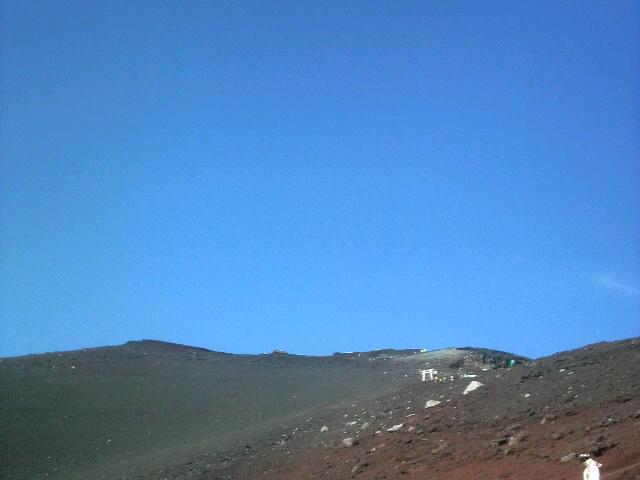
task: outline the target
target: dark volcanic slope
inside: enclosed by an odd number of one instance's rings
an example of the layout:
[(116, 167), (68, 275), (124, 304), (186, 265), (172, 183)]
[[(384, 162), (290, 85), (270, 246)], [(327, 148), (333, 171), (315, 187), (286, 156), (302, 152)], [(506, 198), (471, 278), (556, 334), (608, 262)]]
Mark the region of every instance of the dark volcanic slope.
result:
[[(231, 355), (158, 342), (134, 342), (124, 346), (1, 360), (0, 365), (0, 414), (8, 427), (0, 432), (0, 478), (97, 478), (138, 480), (349, 479), (468, 479), (480, 477), (518, 480), (579, 478), (580, 470), (575, 460), (560, 462), (562, 456), (583, 451), (594, 452), (606, 466), (604, 480), (636, 480), (640, 469), (640, 340), (599, 344), (533, 361), (501, 352), (479, 349), (448, 349), (424, 354), (414, 350), (342, 354), (320, 358), (278, 354), (254, 356)], [(441, 382), (419, 382), (418, 369), (426, 367), (436, 368), (449, 379)], [(464, 396), (462, 392), (472, 379), (484, 385)], [(513, 368), (498, 368), (513, 358), (521, 363)], [(424, 408), (428, 399), (442, 402), (433, 408)], [(355, 446), (342, 445), (350, 437)], [(460, 378), (463, 374), (478, 375), (472, 378)]]
[(471, 351), (446, 350), (441, 355), (420, 353), (416, 350), (399, 352), (387, 351), (335, 355), (330, 357), (308, 357), (283, 354), (259, 355), (234, 355), (156, 341), (141, 341), (119, 346), (5, 359), (0, 360), (0, 413), (3, 423), (0, 433), (0, 478), (86, 478), (98, 476), (121, 478), (135, 471), (142, 472), (185, 461), (202, 452), (215, 452), (248, 438), (270, 438), (272, 428), (279, 429), (287, 422), (296, 421), (315, 411), (380, 395), (416, 381), (418, 367), (429, 357), (436, 366), (438, 359), (481, 358)]
[[(286, 480), (301, 479), (450, 479), (461, 480), (481, 478), (522, 480), (579, 478), (582, 470), (572, 454), (591, 452), (604, 464), (603, 479), (630, 480), (640, 478), (640, 339), (600, 344), (569, 352), (565, 352), (508, 370), (486, 372), (478, 379), (485, 385), (465, 396), (461, 393), (470, 380), (439, 383), (424, 383), (403, 387), (396, 394), (383, 396), (370, 403), (360, 404), (331, 419), (329, 431), (321, 435), (315, 433), (287, 447), (289, 455), (275, 447), (263, 474), (251, 470), (251, 462), (241, 462), (225, 476), (201, 478), (253, 478)], [(358, 443), (352, 447), (342, 446), (342, 439), (351, 437)], [(440, 400), (442, 404), (426, 409), (426, 400)], [(355, 426), (349, 426), (345, 419), (357, 419)], [(389, 427), (401, 424), (396, 432), (388, 432)], [(365, 421), (371, 427), (362, 429)]]

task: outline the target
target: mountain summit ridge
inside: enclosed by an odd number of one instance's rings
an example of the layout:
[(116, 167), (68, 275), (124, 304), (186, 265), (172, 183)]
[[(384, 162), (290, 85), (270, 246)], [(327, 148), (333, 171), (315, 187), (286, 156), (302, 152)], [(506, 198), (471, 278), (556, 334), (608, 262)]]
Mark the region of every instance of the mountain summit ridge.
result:
[[(236, 355), (154, 340), (134, 341), (117, 346), (8, 358), (0, 361), (0, 411), (5, 421), (0, 432), (0, 478), (11, 480), (27, 478), (77, 480), (92, 478), (151, 480), (162, 478), (181, 480), (249, 480), (271, 471), (264, 479), (290, 480), (303, 478), (332, 479), (351, 478), (355, 454), (363, 480), (393, 476), (398, 458), (404, 458), (407, 478), (420, 478), (426, 465), (452, 474), (446, 478), (467, 479), (465, 457), (485, 467), (492, 478), (507, 471), (513, 480), (526, 479), (508, 469), (513, 461), (539, 461), (529, 446), (540, 449), (542, 457), (593, 449), (614, 465), (625, 465), (623, 452), (639, 453), (630, 446), (640, 443), (631, 433), (640, 416), (640, 338), (623, 341), (595, 344), (533, 360), (521, 358), (511, 369), (505, 360), (519, 360), (518, 356), (480, 348), (443, 349), (430, 352), (383, 350), (317, 357), (284, 354)], [(421, 369), (437, 370), (437, 381), (422, 381)], [(503, 432), (517, 423), (530, 440)], [(476, 390), (463, 395), (471, 380), (483, 384)], [(388, 448), (378, 453), (365, 453), (383, 442)], [(343, 450), (342, 440), (352, 438), (353, 448)], [(495, 439), (497, 446), (486, 449)]]

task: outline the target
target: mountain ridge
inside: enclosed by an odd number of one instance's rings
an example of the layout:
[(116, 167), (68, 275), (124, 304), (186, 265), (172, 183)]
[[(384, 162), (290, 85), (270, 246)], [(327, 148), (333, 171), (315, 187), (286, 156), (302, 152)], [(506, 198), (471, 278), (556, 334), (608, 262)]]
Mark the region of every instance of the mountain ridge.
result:
[[(542, 419), (549, 411), (568, 424), (590, 409), (597, 413), (607, 405), (621, 418), (614, 430), (633, 421), (628, 409), (640, 407), (640, 344), (636, 338), (624, 341), (594, 344), (534, 360), (522, 358), (510, 369), (503, 360), (519, 358), (505, 352), (469, 347), (431, 351), (405, 350), (378, 350), (369, 355), (358, 352), (318, 357), (277, 353), (254, 355), (225, 353), (154, 340), (132, 341), (122, 345), (9, 358), (0, 362), (0, 413), (7, 423), (0, 433), (0, 476), (9, 480), (51, 478), (77, 479), (100, 478), (152, 480), (157, 478), (253, 480), (263, 467), (271, 469), (278, 479), (308, 478), (297, 474), (313, 464), (319, 478), (352, 478), (340, 463), (324, 469), (312, 452), (333, 452), (337, 458), (357, 452), (361, 447), (346, 451), (341, 448), (342, 440), (350, 436), (365, 445), (378, 440), (374, 433), (411, 420), (414, 431), (435, 429), (445, 437), (472, 424), (487, 432), (496, 425)], [(395, 465), (390, 457), (373, 468), (363, 468), (363, 478), (374, 478)], [(420, 369), (433, 368), (439, 372), (439, 382), (421, 382)], [(469, 381), (472, 376), (486, 386), (468, 396), (461, 396)], [(399, 438), (414, 442), (420, 439), (406, 425), (389, 441)], [(426, 400), (439, 400), (446, 406), (424, 413)], [(621, 430), (613, 443), (628, 443), (628, 434)], [(369, 430), (346, 425), (353, 421), (370, 424)], [(427, 455), (411, 461), (439, 462)], [(476, 442), (467, 449), (485, 455)], [(593, 395), (591, 400), (580, 393), (588, 386)], [(622, 450), (603, 444), (604, 452)], [(286, 465), (298, 465), (299, 472), (287, 470)], [(330, 432), (320, 435), (322, 426), (327, 426)], [(465, 416), (475, 410), (475, 421)], [(445, 441), (457, 445), (455, 436)], [(457, 456), (464, 451), (451, 447)], [(229, 459), (212, 463), (213, 458)], [(533, 440), (537, 427), (531, 427)], [(402, 448), (393, 455), (404, 455)]]
[(453, 349), (480, 352), (485, 351), (530, 361), (530, 358), (516, 353), (483, 347), (468, 346), (460, 347), (446, 347), (430, 350), (418, 348), (383, 348), (370, 350), (342, 352), (337, 351), (331, 354), (321, 355), (315, 355), (300, 353), (292, 353), (279, 349), (275, 349), (270, 352), (256, 353), (239, 353), (215, 350), (203, 347), (156, 339), (140, 339), (138, 340), (129, 340), (122, 344), (94, 346), (65, 350), (59, 350), (0, 357), (0, 360), (5, 360), (29, 357), (64, 354), (73, 354), (81, 352), (95, 351), (107, 349), (120, 349), (124, 348), (164, 350), (178, 352), (186, 352), (193, 351), (228, 355), (233, 356), (258, 356), (278, 354), (283, 354), (300, 357), (321, 358), (328, 358), (334, 356), (367, 356), (371, 357), (389, 355), (411, 355), (419, 353), (431, 353)]

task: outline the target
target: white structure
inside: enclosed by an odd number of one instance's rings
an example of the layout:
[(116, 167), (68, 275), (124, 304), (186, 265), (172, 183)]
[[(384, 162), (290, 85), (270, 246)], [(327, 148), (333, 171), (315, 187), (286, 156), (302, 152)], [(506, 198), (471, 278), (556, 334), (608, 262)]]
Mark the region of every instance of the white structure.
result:
[(434, 374), (435, 374), (439, 373), (434, 369), (427, 369), (425, 370), (420, 370), (422, 376), (422, 380), (423, 382), (426, 381), (426, 376), (429, 375), (429, 380), (433, 380), (434, 378)]

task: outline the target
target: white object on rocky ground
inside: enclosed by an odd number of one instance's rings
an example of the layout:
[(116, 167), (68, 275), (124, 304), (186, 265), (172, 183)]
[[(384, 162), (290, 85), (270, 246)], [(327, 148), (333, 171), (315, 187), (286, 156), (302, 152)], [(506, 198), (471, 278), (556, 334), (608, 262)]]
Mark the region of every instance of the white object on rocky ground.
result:
[(474, 390), (484, 385), (480, 382), (476, 381), (471, 381), (469, 385), (467, 386), (463, 392), (463, 395), (465, 395)]
[(389, 432), (393, 432), (397, 431), (401, 428), (402, 428), (404, 424), (403, 423), (392, 426), (386, 430)]
[(441, 401), (437, 400), (428, 400), (426, 403), (425, 408), (429, 408), (434, 407), (442, 403)]
[(437, 371), (434, 369), (428, 369), (424, 370), (420, 370), (420, 372), (422, 376), (422, 380), (423, 382), (426, 381), (426, 376), (429, 375), (429, 380), (433, 380), (434, 376), (434, 374), (437, 374)]
[(326, 425), (324, 426), (322, 426), (320, 430), (322, 432), (327, 432), (329, 429)]

